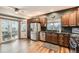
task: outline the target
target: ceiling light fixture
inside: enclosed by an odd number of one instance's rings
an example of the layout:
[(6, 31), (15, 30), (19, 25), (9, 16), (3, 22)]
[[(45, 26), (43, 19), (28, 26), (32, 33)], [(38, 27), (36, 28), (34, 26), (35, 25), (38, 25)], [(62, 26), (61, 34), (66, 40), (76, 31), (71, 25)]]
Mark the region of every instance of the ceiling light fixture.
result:
[(15, 13), (18, 13), (20, 9), (12, 6), (8, 6), (11, 8), (13, 8)]
[(15, 13), (17, 14), (20, 10), (21, 9), (15, 8), (14, 9)]
[(15, 12), (18, 12), (20, 10), (17, 8), (15, 8)]

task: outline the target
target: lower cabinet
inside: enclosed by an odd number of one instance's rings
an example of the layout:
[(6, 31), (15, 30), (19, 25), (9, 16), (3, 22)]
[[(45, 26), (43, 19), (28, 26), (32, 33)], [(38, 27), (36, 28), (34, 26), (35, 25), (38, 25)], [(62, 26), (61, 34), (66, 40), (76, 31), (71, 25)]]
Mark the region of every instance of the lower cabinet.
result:
[(58, 43), (59, 45), (63, 45), (64, 43), (64, 38), (63, 34), (59, 34), (61, 35), (58, 35)]
[(46, 41), (54, 44), (58, 44), (58, 37), (57, 39), (58, 35), (54, 33), (46, 33)]
[(62, 34), (50, 33), (46, 33), (46, 41), (51, 43), (54, 44), (66, 47), (69, 47), (69, 42), (70, 38), (69, 34)]
[(64, 46), (69, 47), (70, 45), (69, 46), (70, 35), (66, 34), (64, 36)]
[(51, 33), (46, 33), (46, 41), (52, 43), (52, 37)]
[(56, 34), (52, 34), (52, 41), (51, 42), (55, 44), (58, 44), (58, 37), (57, 39), (58, 35)]

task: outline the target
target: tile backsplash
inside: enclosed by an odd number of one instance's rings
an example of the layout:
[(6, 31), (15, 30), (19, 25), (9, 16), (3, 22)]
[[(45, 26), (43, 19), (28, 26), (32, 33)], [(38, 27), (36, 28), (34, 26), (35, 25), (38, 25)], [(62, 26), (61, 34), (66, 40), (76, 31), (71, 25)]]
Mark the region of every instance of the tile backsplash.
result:
[(62, 31), (65, 32), (72, 33), (72, 28), (65, 27), (67, 28), (62, 28)]
[(79, 28), (72, 28), (72, 33), (79, 33)]

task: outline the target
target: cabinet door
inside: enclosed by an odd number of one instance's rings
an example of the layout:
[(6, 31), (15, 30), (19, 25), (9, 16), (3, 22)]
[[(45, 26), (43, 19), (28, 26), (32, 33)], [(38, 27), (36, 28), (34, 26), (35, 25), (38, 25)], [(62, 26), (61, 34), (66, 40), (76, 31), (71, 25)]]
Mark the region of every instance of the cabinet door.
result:
[(70, 26), (76, 26), (76, 11), (75, 11), (70, 14), (69, 23)]
[(69, 26), (69, 18), (70, 14), (68, 13), (69, 14), (64, 14), (62, 17), (62, 25), (65, 26)]
[(67, 25), (65, 23), (65, 15), (63, 15), (61, 21), (62, 19), (62, 26), (63, 26)]
[(46, 41), (52, 43), (52, 35), (50, 33), (46, 33)]
[(70, 37), (68, 34), (65, 34), (64, 37), (64, 45), (65, 47), (69, 47), (69, 43)]
[(58, 39), (58, 43), (59, 45), (63, 45), (64, 43), (64, 38), (63, 34), (59, 34)]
[(46, 21), (47, 21), (45, 17), (40, 17), (40, 22), (42, 27), (44, 27), (46, 23)]
[(58, 40), (57, 36), (59, 35), (55, 34), (52, 34), (52, 43), (57, 44), (58, 44)]
[(39, 18), (33, 18), (35, 19), (31, 19), (30, 22), (33, 23), (39, 23), (40, 19), (39, 21)]
[(77, 26), (79, 26), (79, 9), (78, 7), (77, 14)]

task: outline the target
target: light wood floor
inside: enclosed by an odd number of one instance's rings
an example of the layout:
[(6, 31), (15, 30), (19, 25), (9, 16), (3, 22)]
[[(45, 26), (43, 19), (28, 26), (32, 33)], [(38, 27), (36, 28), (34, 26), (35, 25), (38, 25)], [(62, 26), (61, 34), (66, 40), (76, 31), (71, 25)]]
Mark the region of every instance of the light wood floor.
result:
[[(35, 53), (69, 53), (69, 49), (64, 47), (58, 46), (59, 48), (55, 50), (47, 48), (43, 46), (45, 43), (46, 42), (42, 42), (40, 41), (35, 43), (31, 46), (30, 46), (29, 50), (32, 54), (32, 52)], [(52, 45), (53, 45), (53, 44), (52, 43)], [(55, 44), (55, 46), (56, 46), (56, 45)]]
[[(51, 46), (49, 45), (49, 43), (46, 43), (46, 42), (41, 42), (41, 41), (32, 41), (32, 40), (25, 39), (25, 40), (15, 40), (16, 41), (8, 42), (4, 44), (0, 44), (0, 53), (69, 53), (69, 49), (64, 47), (61, 47), (57, 45), (51, 44)], [(47, 48), (47, 47), (54, 47), (51, 49), (50, 48)], [(46, 43), (47, 45), (44, 44)], [(46, 48), (45, 46), (47, 46)], [(45, 46), (44, 45), (45, 45)]]

